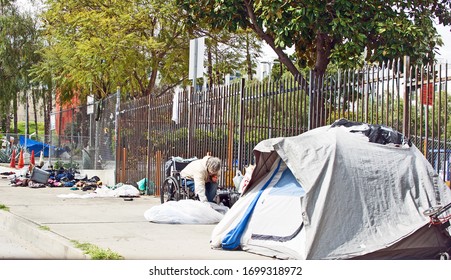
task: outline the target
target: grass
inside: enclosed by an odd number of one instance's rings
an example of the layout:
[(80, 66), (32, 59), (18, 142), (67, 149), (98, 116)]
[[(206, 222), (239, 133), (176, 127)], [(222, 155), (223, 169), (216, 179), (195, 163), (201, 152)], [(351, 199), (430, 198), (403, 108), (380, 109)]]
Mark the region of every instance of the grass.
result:
[(0, 204), (0, 210), (7, 211), (11, 210), (9, 208), (9, 207), (6, 206), (2, 204)]
[(74, 247), (81, 249), (85, 254), (90, 255), (93, 260), (122, 260), (123, 258), (122, 256), (116, 253), (109, 249), (103, 249), (95, 245), (88, 243), (81, 243), (77, 241), (73, 240), (71, 242), (76, 246)]
[[(34, 137), (33, 136), (33, 140), (36, 140), (41, 141), (43, 138), (45, 134), (44, 126), (44, 122), (38, 122), (38, 133), (39, 139), (37, 139)], [(22, 121), (19, 121), (18, 124), (18, 135), (24, 135), (25, 133), (25, 126), (26, 122)], [(35, 132), (36, 130), (36, 128), (33, 120), (33, 122), (30, 121), (29, 124), (29, 129), (28, 134), (31, 134)], [(0, 132), (0, 138), (4, 136), (2, 132)], [(13, 131), (13, 127), (11, 127), (11, 131)]]
[[(20, 134), (24, 134), (25, 132), (25, 126), (26, 122), (22, 121), (19, 121), (18, 124), (18, 133)], [(44, 123), (42, 122), (38, 122), (38, 133), (40, 136), (44, 135)], [(30, 134), (36, 131), (36, 129), (34, 121), (29, 121), (29, 129), (28, 134)]]
[(40, 231), (41, 230), (50, 231), (50, 228), (47, 226), (39, 226)]

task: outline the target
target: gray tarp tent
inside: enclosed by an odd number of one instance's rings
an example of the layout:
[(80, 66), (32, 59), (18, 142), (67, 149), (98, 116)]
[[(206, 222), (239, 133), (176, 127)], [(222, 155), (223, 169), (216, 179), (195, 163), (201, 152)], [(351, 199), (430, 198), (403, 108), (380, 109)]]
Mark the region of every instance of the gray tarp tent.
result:
[[(346, 259), (359, 258), (382, 259), (422, 259), (433, 258), (451, 248), (449, 235), (437, 226), (429, 226), (429, 218), (422, 213), (433, 206), (451, 203), (451, 190), (440, 180), (430, 164), (415, 146), (409, 146), (400, 134), (387, 128), (382, 129), (378, 135), (368, 133), (373, 127), (367, 124), (355, 124), (342, 120), (336, 124), (315, 129), (295, 137), (269, 139), (261, 142), (254, 149), (256, 165), (249, 183), (242, 195), (212, 232), (211, 244), (213, 248), (234, 249), (241, 248), (247, 251), (280, 258), (301, 259)], [(401, 142), (396, 144), (382, 141), (391, 137)]]

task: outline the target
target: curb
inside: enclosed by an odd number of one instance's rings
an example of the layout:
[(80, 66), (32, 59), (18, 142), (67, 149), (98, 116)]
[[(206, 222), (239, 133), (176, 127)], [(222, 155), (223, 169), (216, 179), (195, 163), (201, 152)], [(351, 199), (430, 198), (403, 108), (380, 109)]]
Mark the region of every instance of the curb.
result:
[(46, 259), (53, 260), (58, 259), (79, 260), (90, 259), (89, 255), (84, 254), (82, 250), (75, 248), (71, 242), (65, 238), (51, 231), (39, 229), (40, 225), (9, 212), (0, 210), (0, 229), (4, 229), (33, 247), (48, 254), (41, 259)]

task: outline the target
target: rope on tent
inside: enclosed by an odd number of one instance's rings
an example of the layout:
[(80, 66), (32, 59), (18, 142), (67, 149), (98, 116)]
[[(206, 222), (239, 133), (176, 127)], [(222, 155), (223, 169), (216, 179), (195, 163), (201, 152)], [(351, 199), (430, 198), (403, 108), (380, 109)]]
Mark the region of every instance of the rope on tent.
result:
[(434, 225), (438, 225), (443, 224), (450, 220), (451, 219), (451, 215), (447, 215), (449, 216), (441, 217), (442, 218), (436, 217), (430, 217), (430, 224)]

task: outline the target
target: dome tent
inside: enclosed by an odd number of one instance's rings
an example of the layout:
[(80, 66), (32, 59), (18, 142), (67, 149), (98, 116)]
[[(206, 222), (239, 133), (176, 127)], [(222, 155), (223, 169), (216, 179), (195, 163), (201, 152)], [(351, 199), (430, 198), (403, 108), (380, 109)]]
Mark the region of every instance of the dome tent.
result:
[(429, 226), (430, 219), (422, 213), (432, 206), (451, 204), (451, 190), (440, 180), (432, 167), (419, 150), (398, 133), (389, 128), (341, 120), (330, 126), (321, 127), (294, 137), (268, 139), (258, 143), (254, 149), (256, 165), (249, 183), (243, 194), (212, 232), (211, 243), (212, 248), (235, 249), (240, 248), (250, 252), (285, 259), (423, 259), (434, 258), (440, 253), (449, 251), (451, 244), (449, 234), (438, 226)]

